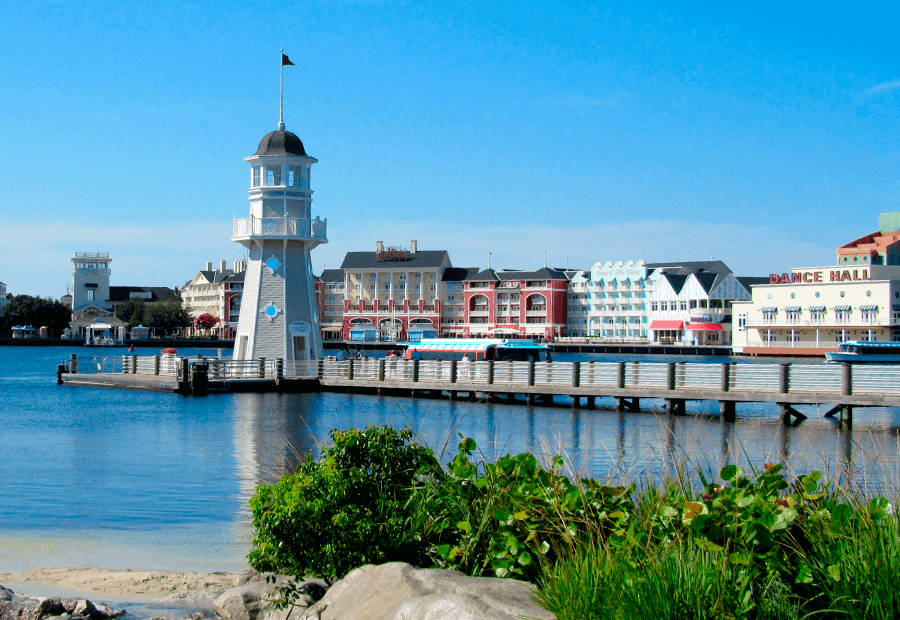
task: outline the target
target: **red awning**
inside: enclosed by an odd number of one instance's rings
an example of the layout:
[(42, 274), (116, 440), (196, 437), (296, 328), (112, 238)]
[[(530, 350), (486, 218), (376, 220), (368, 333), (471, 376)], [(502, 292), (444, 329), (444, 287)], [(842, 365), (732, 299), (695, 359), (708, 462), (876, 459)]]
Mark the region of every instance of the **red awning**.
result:
[(717, 324), (703, 323), (693, 323), (695, 324), (690, 324), (685, 327), (688, 330), (715, 330), (720, 331), (723, 329), (721, 325)]
[(655, 320), (651, 322), (649, 329), (652, 330), (683, 330), (683, 322), (675, 320)]

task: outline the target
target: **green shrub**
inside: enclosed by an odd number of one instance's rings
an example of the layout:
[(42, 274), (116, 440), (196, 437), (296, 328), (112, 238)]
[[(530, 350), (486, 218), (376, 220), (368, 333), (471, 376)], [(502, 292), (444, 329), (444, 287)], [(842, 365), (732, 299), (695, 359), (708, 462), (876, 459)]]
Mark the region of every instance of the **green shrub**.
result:
[(310, 456), (299, 465), (296, 472), (285, 476), (275, 484), (260, 486), (250, 501), (255, 531), (249, 562), (254, 569), (298, 576), (315, 576), (334, 580), (363, 564), (403, 561), (415, 564), (427, 563), (426, 548), (417, 529), (409, 527), (409, 500), (416, 485), (430, 476), (440, 475), (440, 468), (431, 450), (411, 441), (411, 431), (370, 426), (364, 430), (330, 431), (332, 444), (324, 446), (318, 462)]
[(432, 559), (436, 565), (461, 571), (467, 574), (517, 578), (536, 582), (546, 562), (553, 562), (562, 550), (572, 547), (575, 540), (587, 534), (588, 528), (608, 534), (622, 529), (633, 509), (629, 494), (633, 489), (605, 486), (586, 480), (577, 486), (559, 472), (563, 459), (555, 457), (551, 468), (542, 468), (532, 454), (505, 455), (495, 463), (473, 462), (470, 458), (477, 447), (471, 438), (462, 438), (457, 456), (449, 463), (446, 476), (436, 478), (419, 490), (417, 508), (425, 538), (432, 541)]

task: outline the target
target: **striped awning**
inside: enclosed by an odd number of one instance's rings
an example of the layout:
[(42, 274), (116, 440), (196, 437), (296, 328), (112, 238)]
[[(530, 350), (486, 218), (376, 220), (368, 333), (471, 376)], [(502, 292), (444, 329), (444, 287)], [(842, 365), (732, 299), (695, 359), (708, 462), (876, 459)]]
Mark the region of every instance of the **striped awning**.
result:
[(809, 311), (812, 312), (822, 312), (826, 310), (826, 306), (821, 305), (819, 306), (813, 306), (809, 307)]
[(836, 311), (849, 311), (853, 308), (849, 305), (838, 305), (840, 306), (835, 306), (834, 309)]
[(772, 312), (777, 311), (777, 307), (763, 307), (759, 310), (761, 310), (761, 312)]
[(801, 311), (801, 307), (799, 306), (789, 306), (785, 307), (785, 312), (797, 312)]
[(860, 310), (867, 311), (873, 311), (873, 310), (877, 311), (878, 307), (878, 305), (862, 305), (861, 307), (860, 305)]

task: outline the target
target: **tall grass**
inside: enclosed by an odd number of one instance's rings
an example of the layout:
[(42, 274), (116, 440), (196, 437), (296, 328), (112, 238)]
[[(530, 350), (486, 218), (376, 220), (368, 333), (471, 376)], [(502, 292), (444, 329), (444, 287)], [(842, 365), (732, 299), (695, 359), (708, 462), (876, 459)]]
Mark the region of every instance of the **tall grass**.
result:
[(538, 601), (561, 620), (628, 620), (707, 619), (798, 620), (802, 618), (886, 620), (900, 618), (900, 523), (887, 501), (880, 497), (868, 501), (856, 492), (824, 484), (814, 486), (808, 476), (804, 503), (786, 495), (799, 512), (792, 526), (783, 530), (783, 536), (768, 558), (737, 553), (742, 541), (727, 541), (724, 548), (712, 545), (694, 527), (674, 528), (668, 536), (653, 535), (661, 508), (691, 502), (709, 502), (714, 498), (693, 496), (691, 481), (683, 477), (645, 484), (635, 493), (635, 511), (626, 541), (594, 534), (580, 539), (551, 564), (547, 564), (539, 582)]

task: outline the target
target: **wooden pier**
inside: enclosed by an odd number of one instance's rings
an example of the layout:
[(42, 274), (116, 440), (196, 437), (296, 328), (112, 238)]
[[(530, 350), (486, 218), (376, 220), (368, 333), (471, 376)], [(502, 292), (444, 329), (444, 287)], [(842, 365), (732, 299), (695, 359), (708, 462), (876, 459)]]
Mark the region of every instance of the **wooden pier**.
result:
[(474, 362), (397, 360), (367, 358), (343, 361), (331, 358), (306, 362), (261, 359), (243, 362), (205, 358), (189, 359), (155, 355), (79, 359), (73, 354), (68, 362), (57, 367), (57, 380), (62, 384), (181, 393), (199, 395), (218, 392), (258, 391), (343, 391), (413, 396), (428, 394), (452, 399), (465, 398), (513, 402), (522, 397), (530, 404), (550, 403), (554, 397), (567, 397), (572, 407), (594, 407), (598, 398), (614, 398), (617, 410), (639, 411), (642, 399), (663, 400), (666, 412), (675, 415), (684, 414), (687, 401), (718, 401), (721, 418), (733, 422), (740, 403), (767, 402), (777, 404), (784, 422), (800, 422), (807, 416), (796, 408), (803, 405), (826, 406), (826, 417), (839, 416), (841, 421), (851, 425), (854, 408), (900, 406), (900, 366), (876, 365), (825, 364), (586, 362)]

